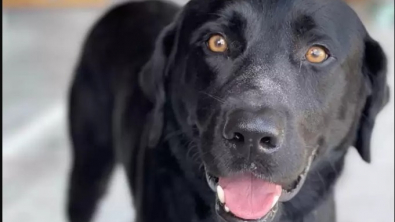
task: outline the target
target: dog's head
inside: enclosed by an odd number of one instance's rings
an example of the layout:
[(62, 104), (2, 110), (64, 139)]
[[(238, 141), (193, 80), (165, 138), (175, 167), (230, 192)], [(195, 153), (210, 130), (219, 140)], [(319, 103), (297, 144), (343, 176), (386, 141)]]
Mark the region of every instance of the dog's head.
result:
[(198, 144), (198, 151), (206, 170), (209, 184), (217, 194), (217, 212), (228, 221), (250, 220), (269, 221), (275, 211), (278, 201), (286, 201), (296, 195), (303, 183), (312, 161), (336, 148), (344, 148), (354, 145), (365, 161), (370, 161), (370, 139), (376, 116), (388, 100), (388, 88), (386, 84), (386, 58), (379, 44), (371, 39), (355, 13), (343, 1), (287, 0), (281, 1), (241, 0), (235, 1), (213, 0), (191, 0), (175, 20), (162, 32), (149, 65), (151, 72), (141, 76), (142, 87), (155, 104), (152, 115), (150, 141), (154, 146), (160, 137), (163, 123), (163, 105), (169, 103), (182, 130)]

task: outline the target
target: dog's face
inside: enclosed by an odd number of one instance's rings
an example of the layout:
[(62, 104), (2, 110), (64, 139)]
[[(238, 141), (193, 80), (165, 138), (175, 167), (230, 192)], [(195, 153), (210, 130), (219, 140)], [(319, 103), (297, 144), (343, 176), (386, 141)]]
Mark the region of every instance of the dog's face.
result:
[[(349, 146), (354, 142), (363, 157), (369, 159), (369, 137), (373, 126), (370, 124), (387, 99), (385, 80), (385, 57), (377, 43), (370, 39), (354, 12), (342, 2), (309, 0), (269, 1), (255, 0), (249, 1), (191, 0), (173, 26), (162, 39), (163, 49), (166, 59), (164, 67), (167, 71), (169, 85), (167, 92), (177, 117), (186, 132), (195, 129), (191, 135), (198, 145), (201, 158), (206, 170), (209, 184), (217, 194), (217, 211), (222, 218), (229, 221), (249, 220), (270, 221), (275, 213), (277, 201), (286, 201), (296, 195), (303, 183), (312, 161), (340, 145)], [(364, 142), (362, 137), (368, 137)]]

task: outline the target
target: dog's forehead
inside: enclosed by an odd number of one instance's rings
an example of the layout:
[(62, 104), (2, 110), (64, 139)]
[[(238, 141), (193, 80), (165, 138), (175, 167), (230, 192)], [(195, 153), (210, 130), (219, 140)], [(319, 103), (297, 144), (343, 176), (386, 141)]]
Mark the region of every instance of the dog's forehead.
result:
[(241, 20), (245, 25), (246, 32), (256, 32), (265, 29), (272, 31), (289, 31), (293, 24), (297, 24), (302, 25), (316, 24), (325, 32), (331, 31), (346, 34), (353, 32), (357, 29), (361, 29), (361, 23), (358, 17), (352, 9), (345, 3), (339, 0), (237, 0), (233, 1), (229, 0), (192, 0), (188, 4), (185, 16), (198, 21), (205, 22), (219, 18), (232, 22), (236, 19)]

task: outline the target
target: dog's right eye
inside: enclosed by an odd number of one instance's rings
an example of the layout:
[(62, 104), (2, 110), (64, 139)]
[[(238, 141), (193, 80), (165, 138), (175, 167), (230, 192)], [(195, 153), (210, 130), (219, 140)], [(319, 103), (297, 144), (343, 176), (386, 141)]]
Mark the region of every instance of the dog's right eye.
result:
[(325, 61), (329, 56), (326, 48), (322, 46), (317, 45), (315, 46), (310, 47), (308, 51), (307, 51), (305, 56), (308, 61), (312, 63), (321, 63)]
[(227, 50), (227, 43), (225, 39), (222, 35), (218, 34), (213, 34), (209, 39), (207, 43), (207, 45), (210, 51), (219, 53), (224, 52)]

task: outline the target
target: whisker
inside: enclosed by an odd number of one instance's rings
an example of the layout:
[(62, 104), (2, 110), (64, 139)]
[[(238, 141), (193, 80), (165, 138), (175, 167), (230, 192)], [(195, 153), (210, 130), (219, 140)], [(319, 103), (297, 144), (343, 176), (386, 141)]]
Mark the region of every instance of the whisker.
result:
[(299, 74), (301, 72), (303, 60), (302, 62), (301, 60), (299, 68)]
[(164, 136), (164, 140), (166, 141), (173, 137), (179, 136), (183, 134), (184, 133), (180, 130), (176, 131), (175, 131), (168, 133)]
[(321, 174), (319, 174), (321, 173), (317, 171), (316, 174), (317, 172), (317, 174), (320, 179), (320, 180), (325, 187), (326, 182), (325, 184), (325, 182)]
[(203, 91), (200, 91), (200, 93), (207, 95), (209, 97), (210, 97), (223, 104), (225, 102), (220, 98), (218, 97)]

